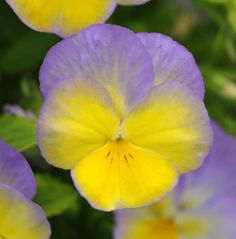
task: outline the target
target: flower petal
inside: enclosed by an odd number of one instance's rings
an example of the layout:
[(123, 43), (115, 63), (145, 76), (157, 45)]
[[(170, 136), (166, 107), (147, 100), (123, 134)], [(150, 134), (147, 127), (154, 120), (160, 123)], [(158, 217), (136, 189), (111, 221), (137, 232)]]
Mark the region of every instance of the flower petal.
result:
[(224, 192), (228, 190), (236, 189), (236, 181), (231, 179), (236, 176), (236, 139), (224, 133), (219, 127), (216, 123), (212, 122), (214, 137), (214, 142), (212, 147), (203, 165), (197, 170), (189, 174), (182, 176), (181, 180), (182, 184), (178, 185), (175, 190), (175, 194), (178, 198), (182, 205), (181, 207), (187, 205), (191, 205), (191, 207), (201, 205), (205, 201), (212, 197), (216, 197), (220, 192)]
[(114, 134), (120, 123), (120, 119), (118, 114), (114, 108), (114, 106), (108, 93), (97, 81), (80, 78), (68, 81), (62, 81), (50, 94), (45, 101), (39, 117), (37, 130), (38, 134), (38, 143), (42, 154), (51, 165), (66, 169), (71, 169), (79, 160), (98, 148), (106, 144), (107, 140)]
[(87, 78), (96, 80), (102, 83), (104, 87), (108, 90), (117, 108), (122, 112), (131, 108), (146, 95), (152, 86), (154, 76), (151, 58), (136, 34), (125, 28), (117, 26), (104, 24), (102, 25), (95, 25), (83, 30), (79, 35), (64, 40), (51, 49), (47, 55), (41, 68), (40, 75), (40, 85), (42, 93), (46, 97), (50, 90), (61, 80), (69, 80), (81, 75)]
[(25, 239), (49, 239), (51, 233), (50, 226), (48, 222), (42, 209), (37, 205), (27, 199), (19, 192), (7, 186), (0, 184), (0, 213), (1, 217), (0, 224), (0, 234), (1, 238), (14, 239), (18, 238)]
[(203, 100), (204, 94), (204, 83), (201, 74), (192, 54), (185, 48), (178, 43), (173, 40), (169, 37), (158, 33), (142, 33), (138, 35), (139, 37), (152, 57), (155, 70), (155, 84), (157, 85), (164, 82), (178, 82), (183, 84), (187, 86), (197, 95)]
[(176, 209), (171, 196), (168, 194), (157, 203), (150, 206), (134, 209), (117, 210), (115, 213), (114, 239), (130, 239), (128, 238), (137, 239), (144, 239), (142, 238), (154, 239), (158, 238), (165, 239), (178, 239), (178, 228), (175, 222), (174, 214), (176, 213)]
[(178, 215), (177, 221), (179, 226), (179, 230), (182, 232), (182, 236), (185, 238), (199, 239), (200, 238), (204, 239), (215, 238), (224, 238), (231, 239), (235, 238), (236, 229), (235, 225), (236, 217), (236, 206), (235, 204), (236, 196), (235, 192), (228, 192), (227, 194), (223, 193), (222, 194), (212, 198), (201, 205), (201, 206), (193, 208), (182, 213)]
[(158, 239), (156, 238), (165, 239), (178, 239), (178, 233), (176, 227), (173, 222), (173, 221), (166, 219), (151, 219), (145, 220), (137, 220), (133, 223), (132, 224), (128, 224), (128, 229), (127, 231), (123, 231), (121, 235), (116, 237), (115, 239), (131, 239), (129, 238), (136, 239), (142, 239), (146, 238), (151, 239)]
[(151, 0), (117, 0), (117, 3), (121, 5), (136, 5), (143, 4)]
[(211, 144), (212, 138), (208, 115), (202, 102), (199, 98), (194, 96), (188, 89), (181, 84), (175, 83), (165, 83), (152, 89), (148, 96), (133, 110), (124, 122), (124, 129), (125, 139), (138, 146), (152, 150), (162, 155), (175, 163), (181, 173), (184, 173), (194, 169), (200, 166), (208, 151)]
[[(72, 175), (75, 185), (83, 196), (87, 198), (90, 203), (96, 208), (103, 210), (108, 211), (120, 208), (130, 208), (143, 206), (151, 203), (157, 200), (170, 190), (176, 183), (177, 175), (176, 170), (169, 161), (154, 152), (137, 147), (125, 142), (108, 142), (105, 146), (96, 151), (79, 161), (72, 171)], [(116, 144), (119, 144), (118, 148), (114, 148)]]
[(103, 1), (91, 0), (84, 1), (72, 0), (63, 1), (53, 0), (48, 1), (46, 0), (6, 0), (8, 4), (12, 7), (15, 12), (25, 24), (36, 30), (46, 32), (53, 32), (59, 35), (64, 37), (73, 35), (77, 33), (82, 29), (96, 23), (101, 23), (105, 21), (112, 13), (115, 8), (115, 0), (101, 0)]
[(35, 194), (36, 190), (36, 184), (34, 176), (32, 171), (29, 165), (22, 155), (19, 152), (2, 141), (0, 141), (0, 184), (4, 184), (16, 189), (17, 190), (23, 193), (27, 198), (32, 199)]

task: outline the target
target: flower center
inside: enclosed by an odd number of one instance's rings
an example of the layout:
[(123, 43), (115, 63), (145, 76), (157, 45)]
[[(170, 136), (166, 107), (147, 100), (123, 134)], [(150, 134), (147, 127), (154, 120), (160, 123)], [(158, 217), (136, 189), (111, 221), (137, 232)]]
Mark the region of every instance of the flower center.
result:
[(125, 141), (120, 138), (119, 138), (115, 141), (110, 141), (108, 148), (108, 153), (107, 151), (106, 159), (111, 160), (111, 164), (112, 163), (114, 159), (123, 160), (129, 167), (129, 161), (134, 159), (134, 154), (132, 149), (129, 143)]
[(153, 228), (151, 229), (159, 235), (157, 236), (163, 239), (177, 239), (178, 237), (178, 233), (177, 228), (174, 222), (175, 221), (173, 221), (169, 219), (164, 219), (160, 220), (157, 220), (157, 221), (153, 223)]
[(131, 238), (142, 239), (144, 238), (153, 239), (159, 238), (164, 239), (177, 239), (179, 234), (176, 226), (174, 222), (170, 219), (160, 219), (156, 220), (155, 219), (151, 220), (146, 220), (138, 222), (132, 234), (131, 233)]

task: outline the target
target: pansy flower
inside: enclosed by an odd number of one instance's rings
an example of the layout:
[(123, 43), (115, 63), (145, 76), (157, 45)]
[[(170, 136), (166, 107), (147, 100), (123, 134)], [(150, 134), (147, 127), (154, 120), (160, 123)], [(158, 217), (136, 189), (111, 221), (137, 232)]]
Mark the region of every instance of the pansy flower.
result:
[(6, 0), (6, 1), (24, 23), (33, 29), (44, 32), (51, 32), (63, 37), (74, 35), (84, 28), (96, 23), (102, 23), (106, 21), (111, 15), (116, 8), (117, 4), (126, 5), (133, 5), (142, 4), (147, 2), (150, 0), (63, 0), (65, 1), (57, 0)]
[(192, 238), (190, 239), (210, 239), (214, 238), (227, 239), (234, 239), (236, 234), (236, 183), (235, 179), (236, 171), (236, 139), (227, 135), (214, 123), (214, 143), (209, 155), (201, 168), (195, 171), (181, 177), (180, 183), (173, 192), (159, 202), (150, 207), (130, 210), (121, 210), (116, 213), (116, 223), (114, 239), (144, 239), (142, 238), (154, 239), (158, 238), (163, 239)]
[(50, 227), (43, 211), (40, 207), (31, 201), (36, 191), (36, 185), (34, 176), (32, 171), (26, 160), (24, 158), (20, 153), (5, 143), (0, 140), (0, 216), (0, 239), (14, 239), (18, 238), (23, 239), (48, 239), (50, 235)]
[(84, 197), (96, 208), (109, 211), (118, 208), (137, 207), (152, 203), (161, 197), (175, 186), (179, 174), (187, 172), (200, 166), (211, 144), (211, 132), (208, 115), (202, 101), (204, 92), (204, 88), (201, 75), (191, 54), (184, 48), (168, 37), (158, 34), (136, 34), (129, 30), (118, 26), (105, 25), (95, 25), (83, 30), (79, 35), (65, 39), (51, 49), (45, 59), (40, 72), (40, 87), (45, 99), (39, 118), (37, 127), (38, 143), (42, 154), (50, 164), (60, 168), (72, 170), (71, 174), (77, 188)]

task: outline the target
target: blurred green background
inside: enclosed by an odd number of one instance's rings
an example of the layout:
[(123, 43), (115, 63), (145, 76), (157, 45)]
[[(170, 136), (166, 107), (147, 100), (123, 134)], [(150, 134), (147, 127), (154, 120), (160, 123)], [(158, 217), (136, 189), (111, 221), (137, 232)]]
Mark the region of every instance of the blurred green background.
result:
[[(42, 99), (38, 89), (38, 75), (39, 67), (48, 49), (61, 39), (51, 34), (34, 32), (20, 22), (4, 0), (0, 0), (0, 137), (24, 153), (35, 171), (38, 185), (38, 192), (35, 199), (44, 209), (51, 223), (53, 232), (52, 239), (77, 239), (81, 238), (112, 239), (113, 214), (105, 213), (94, 210), (79, 195), (74, 189), (68, 172), (56, 169), (50, 166), (40, 157), (35, 140), (35, 118), (39, 111)], [(159, 32), (169, 35), (184, 45), (193, 53), (202, 72), (206, 86), (206, 95), (205, 102), (211, 117), (224, 127), (227, 132), (236, 135), (236, 0), (152, 0), (147, 4), (142, 6), (124, 7), (119, 6), (108, 22), (121, 25), (138, 32)], [(25, 110), (32, 111), (35, 117), (27, 119), (6, 114), (3, 109), (6, 104), (19, 105)]]

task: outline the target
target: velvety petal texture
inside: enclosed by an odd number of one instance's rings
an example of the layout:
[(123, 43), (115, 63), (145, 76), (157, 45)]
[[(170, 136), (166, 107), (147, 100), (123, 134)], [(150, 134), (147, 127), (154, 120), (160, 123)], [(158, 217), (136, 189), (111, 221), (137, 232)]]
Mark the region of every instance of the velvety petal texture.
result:
[(14, 189), (4, 185), (0, 185), (0, 213), (1, 217), (0, 224), (0, 238), (13, 239), (19, 238), (22, 239), (49, 239), (51, 233), (49, 224), (42, 209), (37, 205), (33, 203), (29, 200), (25, 198), (22, 194)]
[[(215, 137), (213, 146), (205, 164), (199, 169), (181, 177), (180, 182), (173, 192), (164, 198), (159, 202), (149, 207), (140, 209), (128, 210), (121, 210), (116, 213), (116, 226), (114, 232), (114, 239), (126, 239), (130, 238), (134, 239), (149, 238), (171, 238), (175, 239), (179, 238), (208, 239), (217, 238), (234, 239), (236, 231), (235, 223), (236, 219), (236, 188), (235, 179), (236, 161), (235, 157), (236, 139), (226, 134), (213, 122), (214, 135)], [(162, 227), (159, 226), (161, 222)]]
[(42, 154), (52, 165), (66, 169), (72, 169), (78, 161), (107, 143), (107, 140), (113, 136), (119, 126), (120, 120), (119, 116), (108, 93), (100, 83), (96, 81), (81, 78), (77, 78), (69, 81), (63, 81), (54, 89), (45, 102), (38, 120), (38, 141)]
[(163, 157), (151, 151), (129, 144), (124, 141), (120, 141), (119, 143), (109, 143), (102, 148), (89, 155), (76, 165), (72, 172), (72, 176), (75, 183), (82, 195), (86, 196), (92, 205), (97, 208), (108, 211), (120, 208), (132, 208), (146, 205), (159, 198), (168, 190), (168, 191), (175, 186), (178, 176), (174, 165)]
[(105, 21), (111, 14), (115, 8), (116, 4), (115, 0), (104, 0), (100, 1), (94, 0), (68, 0), (64, 1), (58, 0), (49, 0), (51, 1), (43, 0), (6, 0), (7, 2), (12, 8), (22, 21), (27, 25), (36, 30), (46, 32), (52, 32), (64, 37), (73, 35), (77, 33), (82, 29), (96, 23), (101, 23)]
[(135, 108), (129, 114), (123, 124), (125, 139), (140, 147), (146, 148), (156, 152), (164, 157), (168, 160), (172, 161), (181, 173), (185, 173), (198, 167), (202, 164), (203, 160), (208, 152), (212, 139), (212, 132), (209, 126), (209, 119), (203, 103), (198, 97), (194, 96), (190, 90), (182, 85), (177, 83), (166, 83), (156, 87), (153, 87), (146, 98)]
[(64, 40), (55, 46), (48, 52), (40, 71), (40, 88), (45, 98), (52, 88), (60, 81), (73, 79), (79, 76), (89, 79), (97, 80), (107, 89), (120, 112), (127, 111), (143, 98), (151, 88), (153, 83), (154, 73), (151, 58), (142, 43), (134, 32), (122, 27), (108, 24), (106, 25), (95, 25), (85, 29), (78, 35)]
[(29, 165), (22, 155), (16, 150), (14, 149), (10, 146), (2, 141), (0, 141), (0, 184), (4, 184), (16, 189), (17, 190), (23, 193), (27, 198), (32, 199), (35, 194), (36, 190), (36, 182), (32, 171)]
[(178, 82), (184, 85), (189, 87), (192, 91), (202, 99), (204, 98), (204, 89), (205, 91), (203, 80), (199, 69), (192, 54), (188, 50), (178, 43), (169, 37), (158, 33), (141, 33), (137, 35), (142, 41), (152, 58), (155, 71), (155, 85), (158, 85), (164, 82)]
[(107, 211), (122, 208), (143, 206), (158, 200), (174, 187), (180, 173), (185, 173), (200, 166), (210, 147), (212, 140), (212, 134), (208, 116), (201, 98), (189, 88), (186, 77), (185, 82), (180, 82), (174, 78), (168, 82), (163, 82), (154, 86), (154, 70), (150, 53), (136, 34), (122, 27), (104, 24), (95, 25), (83, 30), (76, 36), (64, 40), (51, 49), (45, 59), (40, 71), (40, 86), (45, 100), (40, 113), (37, 128), (38, 144), (43, 155), (49, 163), (57, 167), (72, 170), (72, 175), (75, 185), (84, 197), (86, 197), (93, 207)]

